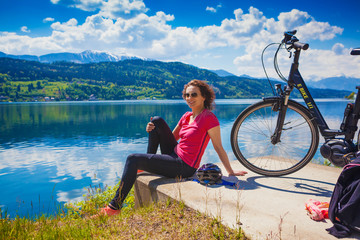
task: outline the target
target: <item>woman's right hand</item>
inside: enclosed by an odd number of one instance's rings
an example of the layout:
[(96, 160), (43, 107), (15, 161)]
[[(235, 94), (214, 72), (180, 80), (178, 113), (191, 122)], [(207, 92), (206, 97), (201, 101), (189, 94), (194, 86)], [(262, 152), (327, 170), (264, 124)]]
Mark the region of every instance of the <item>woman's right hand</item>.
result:
[(148, 124), (147, 123), (146, 130), (148, 133), (152, 131), (155, 127), (155, 126), (151, 121), (152, 121), (152, 117), (151, 116), (150, 121)]

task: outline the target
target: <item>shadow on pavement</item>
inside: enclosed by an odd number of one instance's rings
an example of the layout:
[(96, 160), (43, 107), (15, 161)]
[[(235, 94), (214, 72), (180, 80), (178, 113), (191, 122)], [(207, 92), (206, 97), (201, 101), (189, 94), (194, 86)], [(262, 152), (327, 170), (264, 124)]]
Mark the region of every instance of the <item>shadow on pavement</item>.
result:
[(310, 195), (326, 197), (331, 197), (335, 184), (317, 180), (303, 178), (291, 177), (279, 177), (275, 178), (273, 177), (259, 176), (251, 177), (247, 178), (248, 184), (254, 186), (254, 189), (259, 187), (271, 189), (276, 191), (280, 191), (292, 193), (297, 194)]

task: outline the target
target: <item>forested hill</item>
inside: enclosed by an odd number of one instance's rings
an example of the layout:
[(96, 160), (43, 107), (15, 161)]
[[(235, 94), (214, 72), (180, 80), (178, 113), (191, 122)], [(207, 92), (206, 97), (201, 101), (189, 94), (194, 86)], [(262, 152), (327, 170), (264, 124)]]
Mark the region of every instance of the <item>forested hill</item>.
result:
[[(222, 78), (213, 72), (178, 62), (145, 61), (140, 59), (115, 62), (107, 62), (84, 64), (80, 64), (65, 62), (58, 62), (49, 64), (33, 61), (5, 58), (0, 58), (0, 101), (18, 101), (69, 100), (109, 100), (154, 98), (159, 99), (180, 99), (184, 84), (193, 79), (207, 80), (215, 89), (217, 98), (257, 98), (272, 95), (271, 88), (266, 80), (232, 76)], [(343, 97), (351, 93), (348, 91), (310, 89), (314, 97)], [(292, 97), (299, 97), (298, 94)]]

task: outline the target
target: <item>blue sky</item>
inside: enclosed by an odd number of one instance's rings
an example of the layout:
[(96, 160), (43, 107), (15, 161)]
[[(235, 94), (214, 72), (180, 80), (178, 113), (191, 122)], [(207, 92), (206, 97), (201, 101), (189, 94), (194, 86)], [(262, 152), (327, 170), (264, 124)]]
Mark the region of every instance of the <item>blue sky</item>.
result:
[[(39, 55), (56, 52), (80, 52), (86, 50), (98, 50), (120, 55), (126, 54), (166, 61), (180, 61), (204, 68), (213, 69), (224, 69), (238, 75), (246, 74), (256, 77), (263, 77), (260, 59), (261, 50), (269, 43), (281, 41), (283, 31), (297, 29), (299, 40), (310, 43), (310, 49), (302, 54), (301, 63), (301, 72), (305, 79), (318, 80), (323, 78), (339, 76), (360, 77), (360, 57), (348, 56), (351, 48), (360, 47), (360, 16), (357, 11), (360, 7), (360, 0), (328, 1), (314, 1), (304, 0), (296, 2), (292, 1), (237, 0), (84, 0), (14, 0), (8, 1), (0, 0), (0, 51), (10, 54), (28, 54)], [(280, 66), (286, 76), (289, 64), (288, 55), (285, 51), (280, 57)], [(272, 53), (271, 48), (265, 57), (266, 64), (271, 70)]]

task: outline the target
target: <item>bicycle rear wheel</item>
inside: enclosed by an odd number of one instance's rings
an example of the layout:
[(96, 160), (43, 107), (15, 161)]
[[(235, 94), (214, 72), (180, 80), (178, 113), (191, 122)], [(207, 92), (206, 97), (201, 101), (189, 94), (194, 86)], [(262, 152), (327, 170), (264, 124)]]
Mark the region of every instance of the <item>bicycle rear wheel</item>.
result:
[(259, 174), (269, 176), (279, 176), (292, 173), (304, 167), (312, 158), (316, 152), (319, 142), (319, 134), (317, 125), (309, 111), (302, 105), (289, 99), (288, 107), (283, 128), (280, 142), (275, 145), (271, 143), (271, 137), (274, 133), (277, 121), (278, 111), (273, 111), (273, 106), (278, 103), (278, 99), (271, 99), (266, 99), (247, 108), (238, 116), (234, 123), (231, 134), (231, 143), (233, 151), (238, 160), (248, 169)]

